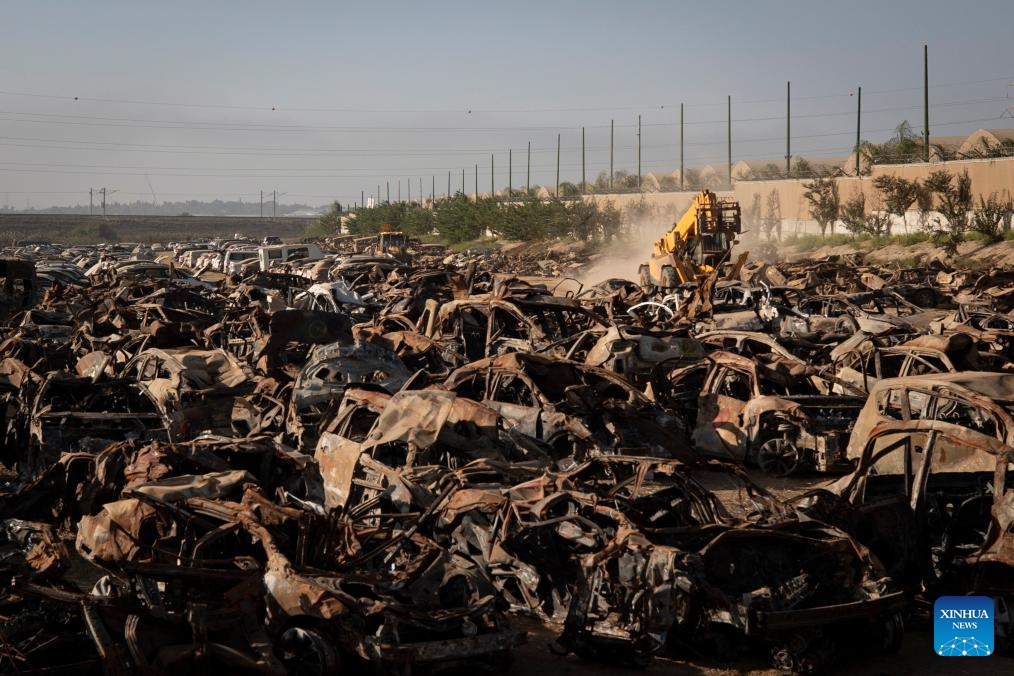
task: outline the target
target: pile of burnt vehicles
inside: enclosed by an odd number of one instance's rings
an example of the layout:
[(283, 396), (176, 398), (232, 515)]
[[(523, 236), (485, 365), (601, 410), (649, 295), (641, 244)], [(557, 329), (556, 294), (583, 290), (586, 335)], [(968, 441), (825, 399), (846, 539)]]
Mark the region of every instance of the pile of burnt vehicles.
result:
[[(886, 653), (899, 649), (912, 610), (941, 594), (987, 594), (997, 599), (997, 643), (1010, 648), (1014, 576), (1014, 320), (1008, 273), (886, 269), (842, 259), (773, 266), (741, 264), (695, 283), (661, 290), (618, 279), (587, 287), (566, 276), (574, 259), (513, 259), (496, 252), (453, 254), (426, 248), (409, 256), (328, 252), (282, 260), (264, 270), (214, 270), (208, 250), (141, 247), (44, 247), (5, 252), (0, 350), (0, 445), (3, 465), (0, 618), (0, 670), (30, 673), (165, 673), (176, 670), (275, 673), (426, 673), (455, 669), (509, 670), (523, 617), (540, 619), (556, 633), (552, 652), (640, 666), (659, 653), (705, 660), (762, 654), (786, 672), (814, 673), (845, 657), (856, 640)], [(775, 495), (757, 484), (801, 476), (820, 479), (820, 487)]]

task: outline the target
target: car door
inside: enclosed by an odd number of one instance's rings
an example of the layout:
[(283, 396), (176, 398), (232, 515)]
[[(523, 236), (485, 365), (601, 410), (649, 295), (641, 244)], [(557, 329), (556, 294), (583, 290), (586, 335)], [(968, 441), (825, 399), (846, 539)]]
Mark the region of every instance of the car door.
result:
[(746, 439), (742, 426), (742, 414), (747, 402), (760, 394), (756, 390), (756, 383), (751, 374), (722, 364), (716, 364), (698, 398), (698, 410), (696, 423), (693, 432), (693, 440), (698, 449), (714, 455), (743, 459), (746, 446)]
[(488, 400), (483, 403), (499, 412), (506, 420), (515, 425), (518, 431), (533, 438), (542, 439), (550, 437), (555, 430), (545, 430), (543, 418), (543, 411), (536, 396), (533, 385), (518, 373), (501, 372), (493, 375), (490, 380)]
[(916, 508), (921, 498), (920, 482), (924, 476), (926, 460), (937, 433), (913, 431), (892, 433), (872, 438), (868, 441), (855, 476), (843, 495), (853, 507), (844, 528), (878, 557), (892, 577), (902, 584), (916, 589), (929, 567), (929, 547), (924, 525), (916, 515)]

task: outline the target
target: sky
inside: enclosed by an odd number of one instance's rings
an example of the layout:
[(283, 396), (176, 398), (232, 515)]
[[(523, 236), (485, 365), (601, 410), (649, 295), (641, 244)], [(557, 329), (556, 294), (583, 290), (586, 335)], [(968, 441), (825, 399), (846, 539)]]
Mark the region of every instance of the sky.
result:
[(585, 129), (585, 174), (589, 182), (609, 167), (611, 121), (615, 170), (637, 171), (637, 115), (641, 116), (641, 164), (643, 172), (678, 170), (680, 103), (684, 104), (685, 166), (725, 165), (727, 96), (731, 96), (733, 161), (785, 157), (786, 82), (791, 81), (791, 150), (793, 157), (846, 157), (855, 143), (857, 87), (862, 87), (862, 137), (884, 142), (903, 119), (921, 134), (923, 45), (929, 49), (931, 135), (966, 135), (979, 128), (1014, 128), (1014, 4), (1010, 0), (797, 2), (788, 0), (703, 2), (519, 0), (509, 3), (463, 2), (248, 1), (174, 2), (7, 0), (0, 23), (0, 206), (27, 207), (88, 204), (88, 189), (106, 187), (110, 201), (237, 200), (256, 202), (262, 192), (277, 191), (280, 203), (349, 203), (374, 194), (419, 198), (420, 180), (425, 196), (459, 190), (474, 191), (477, 165), (479, 190), (499, 189), (525, 185), (530, 142), (532, 185), (555, 185), (557, 134), (561, 145), (561, 181), (581, 181), (581, 127)]

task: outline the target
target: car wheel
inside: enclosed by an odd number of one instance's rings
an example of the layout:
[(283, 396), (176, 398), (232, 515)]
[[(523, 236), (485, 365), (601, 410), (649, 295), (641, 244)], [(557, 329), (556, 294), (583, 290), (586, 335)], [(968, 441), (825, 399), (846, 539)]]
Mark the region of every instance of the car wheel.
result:
[(763, 471), (774, 476), (783, 477), (790, 475), (797, 469), (799, 462), (799, 450), (793, 442), (783, 437), (775, 437), (762, 444), (758, 452), (758, 464)]
[(283, 632), (276, 643), (276, 653), (284, 665), (288, 674), (303, 676), (322, 676), (339, 673), (340, 659), (337, 649), (329, 639), (313, 628), (291, 627)]

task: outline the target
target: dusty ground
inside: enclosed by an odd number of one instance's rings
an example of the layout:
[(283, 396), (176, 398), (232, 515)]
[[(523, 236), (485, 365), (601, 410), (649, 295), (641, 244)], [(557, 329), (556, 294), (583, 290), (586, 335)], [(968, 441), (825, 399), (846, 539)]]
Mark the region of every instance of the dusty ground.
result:
[(804, 251), (798, 251), (787, 247), (783, 253), (789, 260), (817, 259), (832, 255), (843, 255), (860, 251), (864, 252), (868, 261), (879, 263), (920, 260), (926, 262), (936, 259), (949, 262), (957, 267), (968, 265), (986, 263), (999, 266), (1014, 266), (1014, 241), (1003, 241), (996, 244), (986, 246), (978, 242), (965, 242), (959, 246), (958, 255), (950, 262), (942, 250), (928, 241), (910, 245), (895, 244), (874, 248), (868, 241), (857, 244), (831, 245)]

